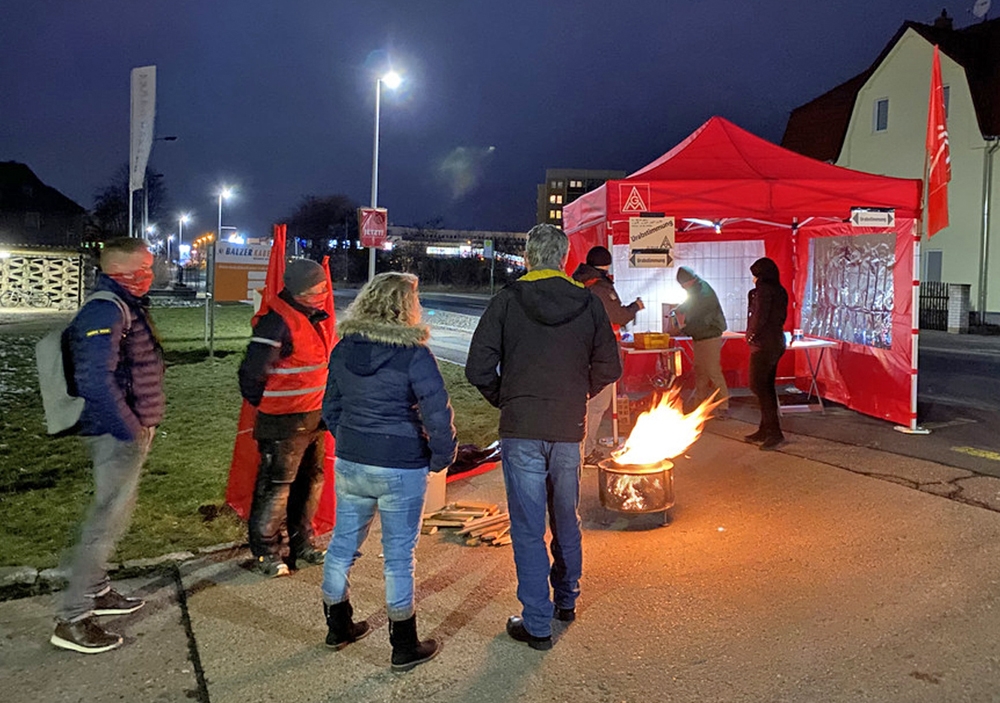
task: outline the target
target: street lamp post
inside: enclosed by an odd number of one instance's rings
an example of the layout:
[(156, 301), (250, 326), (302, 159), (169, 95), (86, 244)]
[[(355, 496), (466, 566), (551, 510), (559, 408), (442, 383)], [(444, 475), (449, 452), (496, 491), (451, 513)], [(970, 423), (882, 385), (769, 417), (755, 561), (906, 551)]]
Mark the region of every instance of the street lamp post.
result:
[(180, 248), (183, 244), (183, 226), (190, 221), (190, 214), (185, 213), (178, 216), (178, 244), (177, 248), (178, 256), (178, 260), (180, 260)]
[[(402, 78), (393, 70), (376, 80), (376, 93), (373, 156), (371, 195), (371, 205), (373, 209), (377, 207), (378, 193), (379, 134), (380, 118), (380, 103), (381, 87), (383, 83), (391, 89), (395, 89), (402, 83)], [(369, 247), (369, 262), (368, 281), (375, 276), (376, 254), (376, 247)]]
[(209, 243), (206, 271), (206, 338), (210, 359), (214, 357), (214, 325), (215, 313), (214, 309), (215, 275), (215, 252), (217, 243), (222, 241), (222, 202), (233, 194), (232, 188), (224, 187), (220, 190), (218, 197), (218, 224), (217, 235), (214, 242)]

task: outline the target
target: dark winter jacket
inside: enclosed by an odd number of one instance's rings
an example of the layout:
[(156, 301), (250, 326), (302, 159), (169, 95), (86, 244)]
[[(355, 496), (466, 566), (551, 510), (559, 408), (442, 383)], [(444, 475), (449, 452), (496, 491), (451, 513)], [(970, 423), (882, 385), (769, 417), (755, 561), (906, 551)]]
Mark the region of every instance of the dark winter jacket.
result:
[(682, 334), (689, 336), (696, 341), (720, 337), (725, 330), (727, 326), (724, 314), (716, 294), (708, 283), (696, 275), (692, 284), (686, 287), (687, 297), (685, 301), (679, 305), (676, 311), (684, 315), (684, 325), (681, 329)]
[(100, 274), (93, 290), (113, 292), (128, 306), (132, 323), (126, 331), (122, 311), (114, 301), (92, 300), (84, 305), (67, 329), (65, 335), (72, 362), (74, 393), (85, 400), (81, 421), (81, 434), (91, 436), (110, 434), (123, 442), (137, 439), (143, 427), (155, 427), (163, 420), (165, 409), (163, 385), (164, 367), (162, 350), (149, 317), (147, 299), (134, 297), (107, 275)]
[(598, 297), (560, 272), (550, 269), (534, 270), (503, 289), (491, 300), (474, 333), (467, 360), (466, 377), (489, 402), (501, 410), (499, 433), (501, 437), (532, 439), (556, 442), (580, 442), (584, 436), (587, 399), (620, 377), (622, 371), (617, 342), (603, 305)]
[(748, 316), (746, 338), (751, 349), (778, 351), (785, 349), (784, 324), (787, 316), (788, 296), (780, 281), (778, 268), (774, 261), (768, 258), (760, 258), (752, 264), (750, 270), (757, 279), (755, 288), (748, 292)]
[(613, 279), (606, 271), (584, 263), (579, 265), (573, 274), (573, 279), (583, 284), (593, 292), (602, 302), (609, 319), (613, 325), (624, 325), (633, 321), (640, 308), (637, 300), (627, 306), (622, 305), (613, 284)]
[(455, 459), (457, 444), (450, 400), (434, 356), (426, 345), (429, 334), (424, 325), (412, 327), (347, 318), (337, 326), (342, 339), (334, 348), (330, 358), (328, 382), (322, 410), (324, 422), (336, 438), (336, 456), (347, 460), (381, 467), (446, 469)]
[[(251, 340), (238, 372), (241, 395), (253, 406), (259, 406), (264, 392), (269, 369), (280, 359), (292, 354), (292, 336), (288, 325), (278, 312), (271, 310), (262, 317), (253, 328)], [(258, 412), (254, 429), (254, 438), (260, 440), (276, 440), (287, 439), (301, 432), (313, 432), (319, 428), (321, 421), (320, 411), (276, 415)], [(314, 324), (329, 317), (325, 311), (306, 307), (299, 304), (287, 290), (282, 290), (278, 295), (288, 304), (308, 317), (309, 321)]]

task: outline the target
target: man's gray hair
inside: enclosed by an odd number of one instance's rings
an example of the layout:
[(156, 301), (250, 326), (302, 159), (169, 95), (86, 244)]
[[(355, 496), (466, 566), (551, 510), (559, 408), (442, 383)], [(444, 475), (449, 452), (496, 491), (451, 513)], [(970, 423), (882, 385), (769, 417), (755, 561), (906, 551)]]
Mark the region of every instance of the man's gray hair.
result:
[(569, 247), (569, 239), (562, 229), (550, 224), (538, 224), (527, 233), (525, 256), (528, 264), (533, 269), (552, 269), (561, 270), (565, 262)]

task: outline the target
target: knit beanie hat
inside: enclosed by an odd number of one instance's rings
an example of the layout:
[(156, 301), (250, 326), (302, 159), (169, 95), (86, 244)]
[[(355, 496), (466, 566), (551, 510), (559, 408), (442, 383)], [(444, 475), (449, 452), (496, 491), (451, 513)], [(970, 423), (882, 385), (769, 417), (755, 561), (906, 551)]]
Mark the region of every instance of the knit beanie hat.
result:
[(682, 266), (677, 269), (676, 278), (677, 282), (683, 286), (686, 283), (695, 280), (696, 276), (692, 269), (686, 266)]
[(610, 266), (612, 262), (612, 256), (608, 249), (602, 246), (593, 246), (588, 252), (586, 259), (586, 264), (593, 267)]
[(300, 295), (309, 289), (321, 283), (325, 282), (326, 278), (323, 267), (318, 263), (312, 260), (299, 258), (291, 260), (286, 266), (284, 274), (284, 287), (293, 295)]

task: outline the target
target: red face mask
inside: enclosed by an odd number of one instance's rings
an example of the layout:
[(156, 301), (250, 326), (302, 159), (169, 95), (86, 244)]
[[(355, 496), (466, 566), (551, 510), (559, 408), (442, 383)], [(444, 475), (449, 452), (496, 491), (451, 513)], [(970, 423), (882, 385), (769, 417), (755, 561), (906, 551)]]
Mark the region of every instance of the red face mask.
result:
[(295, 299), (304, 306), (319, 310), (323, 308), (329, 295), (328, 291), (320, 294), (295, 296)]
[(132, 272), (126, 273), (117, 273), (108, 275), (133, 296), (141, 298), (147, 294), (151, 286), (154, 276), (152, 270), (143, 268)]

